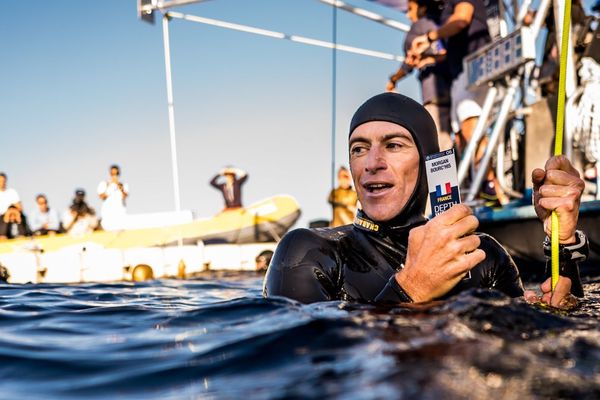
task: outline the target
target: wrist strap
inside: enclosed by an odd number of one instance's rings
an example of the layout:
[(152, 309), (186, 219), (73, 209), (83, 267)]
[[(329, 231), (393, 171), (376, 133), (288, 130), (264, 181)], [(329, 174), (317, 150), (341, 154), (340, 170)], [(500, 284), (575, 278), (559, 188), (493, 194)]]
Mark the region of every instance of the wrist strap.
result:
[[(576, 243), (567, 245), (561, 244), (559, 246), (559, 262), (570, 261), (574, 261), (578, 262), (586, 260), (589, 254), (589, 242), (584, 232), (577, 230), (576, 232)], [(547, 235), (543, 243), (544, 254), (547, 258), (551, 258), (551, 243), (550, 239)]]

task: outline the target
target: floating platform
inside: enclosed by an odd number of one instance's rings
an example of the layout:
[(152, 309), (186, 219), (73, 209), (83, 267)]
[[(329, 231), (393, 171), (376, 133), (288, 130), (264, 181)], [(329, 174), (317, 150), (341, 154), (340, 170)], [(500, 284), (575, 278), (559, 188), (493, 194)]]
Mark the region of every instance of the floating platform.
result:
[(255, 269), (254, 261), (256, 256), (266, 251), (273, 251), (279, 238), (296, 222), (300, 215), (299, 205), (292, 196), (278, 195), (261, 201), (244, 208), (225, 210), (210, 218), (164, 226), (112, 231), (101, 231), (79, 236), (60, 234), (52, 236), (21, 238), (0, 243), (0, 262), (10, 273), (9, 283), (39, 283), (46, 282), (59, 283), (116, 281), (133, 279), (138, 266), (150, 266), (153, 278), (180, 277), (208, 269), (229, 269), (250, 270)]

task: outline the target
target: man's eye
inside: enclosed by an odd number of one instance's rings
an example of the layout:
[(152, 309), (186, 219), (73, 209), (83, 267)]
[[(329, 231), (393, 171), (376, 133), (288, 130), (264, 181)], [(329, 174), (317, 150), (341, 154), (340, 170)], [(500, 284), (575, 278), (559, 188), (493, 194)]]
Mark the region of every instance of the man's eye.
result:
[(359, 155), (365, 152), (366, 151), (366, 147), (362, 146), (353, 146), (350, 151), (352, 155)]
[(393, 150), (402, 148), (404, 146), (400, 143), (396, 142), (391, 142), (386, 145), (386, 146), (388, 149), (392, 149)]

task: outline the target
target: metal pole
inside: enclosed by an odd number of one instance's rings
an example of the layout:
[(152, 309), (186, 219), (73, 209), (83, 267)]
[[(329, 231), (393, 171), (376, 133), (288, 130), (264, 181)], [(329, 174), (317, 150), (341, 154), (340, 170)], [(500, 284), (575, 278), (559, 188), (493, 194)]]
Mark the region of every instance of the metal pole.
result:
[(336, 44), (329, 42), (296, 35), (285, 34), (285, 33), (248, 26), (204, 17), (180, 13), (172, 11), (168, 13), (170, 18), (178, 18), (190, 21), (248, 33), (280, 39), (289, 40), (293, 42), (332, 49), (335, 48), (339, 51), (341, 51), (400, 62), (404, 61), (404, 57), (397, 55), (351, 46), (340, 44)]
[(331, 124), (331, 190), (335, 190), (335, 180), (336, 158), (336, 110), (337, 88), (337, 50), (336, 46), (337, 42), (337, 7), (333, 6), (332, 9), (333, 13), (332, 20), (332, 41), (334, 45), (332, 49), (332, 85)]
[(494, 86), (490, 86), (487, 92), (485, 100), (482, 108), (482, 112), (478, 119), (471, 139), (468, 143), (459, 165), (458, 177), (459, 185), (463, 182), (466, 176), (468, 169), (478, 145), (478, 143), (483, 135), (487, 122), (490, 113), (498, 92), (498, 89)]
[(490, 137), (490, 140), (486, 147), (486, 151), (478, 167), (477, 173), (472, 183), (467, 199), (467, 201), (473, 201), (484, 178), (486, 173), (488, 172), (488, 167), (492, 156), (497, 147), (499, 137), (503, 130), (516, 93), (516, 90), (520, 83), (520, 78), (513, 78), (510, 83), (509, 87), (502, 101), (496, 121)]
[(533, 37), (537, 39), (539, 33), (544, 23), (551, 1), (552, 0), (541, 0), (541, 1), (533, 21), (532, 26)]
[(181, 209), (180, 202), (180, 194), (178, 170), (177, 153), (175, 130), (174, 110), (171, 67), (170, 58), (169, 31), (168, 27), (169, 21), (169, 17), (167, 12), (163, 17), (163, 34), (164, 50), (166, 75), (167, 95), (168, 110), (169, 128), (171, 148), (171, 154), (173, 178), (173, 184), (175, 209), (178, 213)]
[(384, 17), (381, 15), (361, 8), (346, 4), (339, 0), (319, 0), (320, 2), (325, 3), (331, 5), (336, 8), (338, 8), (356, 15), (384, 25), (404, 32), (408, 32), (410, 30), (410, 26), (388, 18)]

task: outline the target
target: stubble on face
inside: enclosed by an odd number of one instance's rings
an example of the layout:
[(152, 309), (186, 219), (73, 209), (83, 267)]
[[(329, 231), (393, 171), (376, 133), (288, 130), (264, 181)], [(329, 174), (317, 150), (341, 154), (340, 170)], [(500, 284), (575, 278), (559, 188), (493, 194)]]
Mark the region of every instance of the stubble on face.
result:
[(372, 121), (358, 126), (351, 134), (349, 146), (351, 170), (357, 194), (363, 210), (372, 220), (383, 222), (388, 221), (400, 213), (414, 193), (419, 174), (420, 156), (416, 145), (409, 131), (400, 125), (384, 121)]

